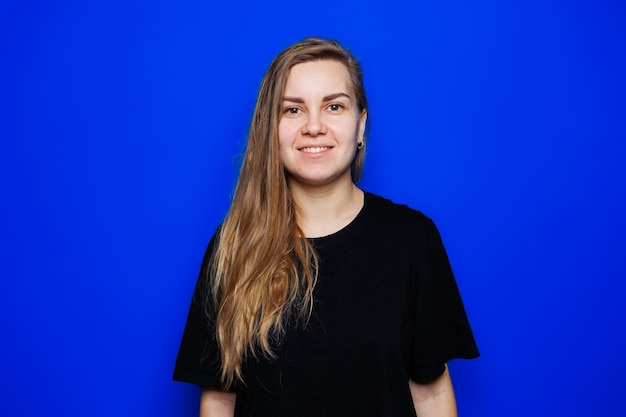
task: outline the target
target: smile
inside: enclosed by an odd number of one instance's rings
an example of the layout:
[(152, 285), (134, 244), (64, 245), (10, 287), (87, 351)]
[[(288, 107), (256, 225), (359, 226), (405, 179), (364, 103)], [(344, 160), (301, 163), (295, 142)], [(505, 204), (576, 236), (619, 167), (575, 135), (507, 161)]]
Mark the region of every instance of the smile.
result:
[(301, 152), (310, 153), (319, 153), (330, 149), (330, 147), (308, 147), (300, 149)]

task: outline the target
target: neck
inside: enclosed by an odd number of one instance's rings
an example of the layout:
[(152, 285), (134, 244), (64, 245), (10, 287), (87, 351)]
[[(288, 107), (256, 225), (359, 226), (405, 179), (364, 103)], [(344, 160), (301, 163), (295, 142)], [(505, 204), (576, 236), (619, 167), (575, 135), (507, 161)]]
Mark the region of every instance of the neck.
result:
[(336, 232), (346, 226), (357, 216), (364, 204), (364, 193), (350, 181), (349, 183), (335, 184), (323, 187), (304, 187), (299, 184), (290, 184), (290, 191), (296, 210), (296, 222), (306, 237), (312, 238), (325, 236)]

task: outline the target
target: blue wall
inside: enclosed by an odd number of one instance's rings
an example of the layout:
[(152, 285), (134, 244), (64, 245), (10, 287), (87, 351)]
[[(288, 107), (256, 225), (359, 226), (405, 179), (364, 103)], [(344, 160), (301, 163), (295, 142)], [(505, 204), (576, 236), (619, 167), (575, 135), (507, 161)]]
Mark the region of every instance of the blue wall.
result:
[(197, 411), (198, 388), (169, 380), (199, 264), (207, 241), (227, 208), (258, 85), (271, 58), (288, 44), (311, 34), (339, 39), (362, 60), (371, 104), (371, 135), (362, 187), (423, 210), (436, 221), (444, 237), (482, 354), (479, 360), (450, 363), (462, 416), (594, 416), (623, 414), (622, 390), (626, 347), (626, 219), (626, 7), (622, 1), (534, 1), (505, 2), (480, 0), (476, 2), (282, 2), (272, 6), (257, 2), (71, 2), (4, 1), (0, 5), (0, 278), (1, 367), (0, 416), (194, 416)]

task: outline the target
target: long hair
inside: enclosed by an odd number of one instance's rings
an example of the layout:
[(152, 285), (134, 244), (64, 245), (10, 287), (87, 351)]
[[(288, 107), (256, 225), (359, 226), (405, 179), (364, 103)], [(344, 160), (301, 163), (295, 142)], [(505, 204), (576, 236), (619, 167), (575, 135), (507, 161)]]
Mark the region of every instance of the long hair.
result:
[[(319, 60), (336, 60), (347, 67), (360, 112), (368, 109), (360, 65), (350, 52), (334, 41), (317, 38), (308, 38), (285, 49), (272, 62), (261, 83), (238, 180), (230, 208), (220, 230), (217, 244), (208, 276), (212, 301), (216, 305), (215, 330), (222, 361), (221, 379), (226, 387), (231, 387), (235, 381), (243, 382), (243, 363), (249, 355), (274, 357), (272, 346), (279, 342), (284, 333), (287, 317), (294, 312), (297, 317), (308, 319), (313, 305), (313, 291), (317, 277), (317, 256), (295, 221), (295, 208), (288, 188), (286, 176), (279, 152), (278, 133), (284, 90), (291, 68), (297, 64)], [(357, 184), (362, 170), (365, 148), (358, 149), (351, 166), (352, 181)]]

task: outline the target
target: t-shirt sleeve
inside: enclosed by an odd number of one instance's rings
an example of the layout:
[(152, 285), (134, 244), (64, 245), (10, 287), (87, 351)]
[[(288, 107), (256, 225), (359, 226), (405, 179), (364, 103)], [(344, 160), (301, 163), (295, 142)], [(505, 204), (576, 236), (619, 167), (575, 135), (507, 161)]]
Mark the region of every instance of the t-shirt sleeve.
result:
[(208, 283), (207, 274), (215, 243), (215, 235), (209, 244), (205, 254), (191, 303), (174, 370), (173, 379), (177, 381), (193, 383), (205, 387), (223, 389), (220, 379), (220, 361), (219, 352), (215, 335), (213, 318), (215, 311), (212, 299), (208, 294)]
[(457, 285), (445, 250), (438, 231), (432, 222), (428, 219), (422, 248), (426, 249), (416, 284), (415, 301), (415, 327), (413, 339), (413, 355), (411, 363), (411, 378), (417, 383), (426, 383), (435, 379), (443, 373), (445, 363), (454, 358), (464, 358), (469, 359), (478, 357), (479, 353), (467, 317)]

